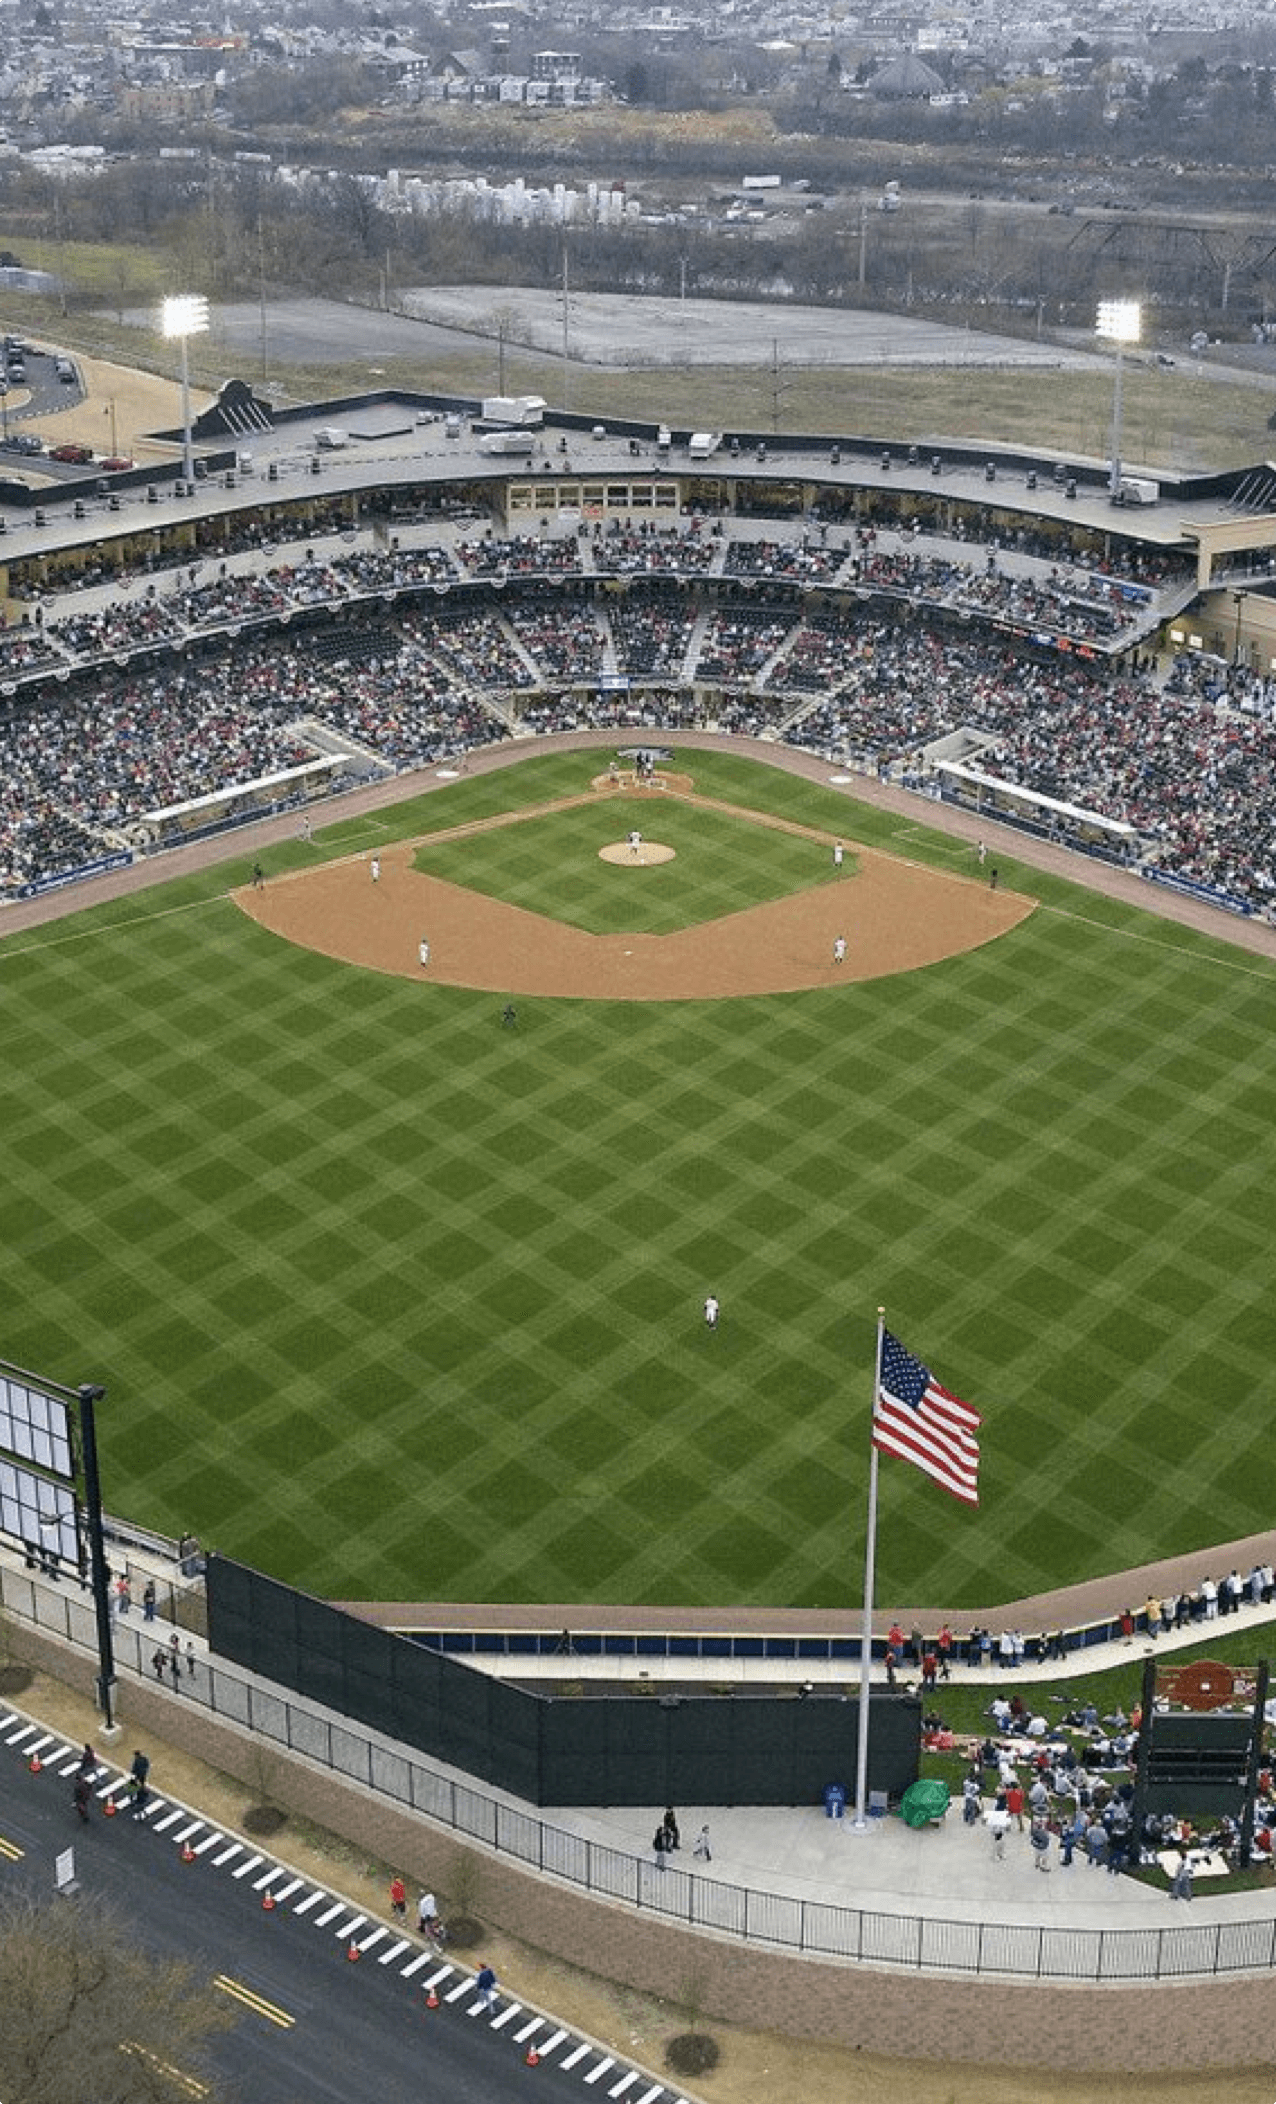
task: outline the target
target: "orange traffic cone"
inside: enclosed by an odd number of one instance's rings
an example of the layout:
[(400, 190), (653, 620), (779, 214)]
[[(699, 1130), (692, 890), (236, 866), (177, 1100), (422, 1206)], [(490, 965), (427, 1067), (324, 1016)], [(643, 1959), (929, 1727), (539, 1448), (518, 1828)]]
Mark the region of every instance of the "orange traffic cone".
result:
[(350, 1963), (358, 1962), (361, 1956), (361, 1952), (357, 1943), (353, 1939), (348, 1943), (347, 1954), (347, 1958)]
[(262, 1904), (263, 1910), (268, 1911), (274, 1910), (276, 1903), (274, 1896), (268, 1889), (263, 1895)]
[(103, 1803), (103, 1816), (109, 1818), (117, 1816), (118, 1811), (118, 1807), (113, 1798), (107, 1797)]
[(427, 1993), (425, 2001), (425, 2007), (430, 2010), (437, 2010), (440, 2005), (439, 1997), (436, 1990), (432, 1986)]
[(534, 2044), (529, 2044), (525, 2059), (525, 2064), (530, 2067), (539, 2065), (540, 2057)]
[(182, 1862), (188, 1864), (192, 1863), (196, 1860), (194, 1850), (189, 1841), (184, 1843), (180, 1853)]
[(32, 1754), (29, 1761), (29, 1771), (34, 1775), (42, 1772), (42, 1764), (37, 1754)]

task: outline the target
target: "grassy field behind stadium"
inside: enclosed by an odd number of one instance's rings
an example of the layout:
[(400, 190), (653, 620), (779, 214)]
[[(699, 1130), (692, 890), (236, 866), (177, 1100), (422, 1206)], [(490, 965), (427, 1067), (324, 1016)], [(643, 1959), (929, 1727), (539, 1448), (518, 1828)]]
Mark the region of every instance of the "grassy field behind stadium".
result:
[[(1002, 879), (1039, 897), (1042, 908), (1009, 937), (926, 971), (781, 998), (653, 1005), (519, 1000), (519, 1030), (502, 1030), (500, 998), (357, 970), (281, 943), (226, 899), (247, 859), (0, 943), (0, 1100), (6, 1219), (0, 1250), (0, 1354), (56, 1379), (107, 1384), (99, 1420), (107, 1504), (332, 1596), (845, 1605), (859, 1601), (875, 1308), (985, 1419), (982, 1509), (970, 1514), (904, 1464), (883, 1461), (878, 1600), (979, 1605), (1270, 1525), (1269, 1415), (1276, 1347), (1269, 1211), (1276, 1122), (1276, 967), (1013, 864), (1001, 854)], [(562, 753), (453, 787), (265, 856), (271, 871), (579, 790), (597, 757)], [(699, 789), (957, 869), (973, 860), (956, 842), (725, 753), (683, 758)], [(809, 850), (759, 830), (739, 857), (719, 824), (701, 836), (714, 913), (799, 881)], [(521, 902), (561, 911), (568, 820), (522, 827), (511, 883)], [(690, 918), (704, 910), (693, 816), (675, 870)], [(720, 1333), (706, 1334), (700, 1304), (711, 1289), (723, 1303)], [(497, 883), (495, 855), (470, 880)]]

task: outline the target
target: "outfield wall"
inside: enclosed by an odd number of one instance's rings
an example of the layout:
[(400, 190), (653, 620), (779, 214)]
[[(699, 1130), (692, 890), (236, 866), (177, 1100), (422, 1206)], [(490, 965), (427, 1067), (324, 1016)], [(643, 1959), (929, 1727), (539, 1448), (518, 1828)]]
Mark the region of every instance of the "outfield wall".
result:
[[(860, 1704), (843, 1696), (748, 1695), (739, 1701), (669, 1695), (653, 1699), (609, 1692), (566, 1698), (544, 1695), (492, 1677), (215, 1554), (206, 1570), (210, 1644), (215, 1655), (535, 1805), (817, 1804), (831, 1782), (853, 1795)], [(898, 1799), (918, 1775), (921, 1704), (912, 1695), (879, 1693), (871, 1708), (868, 1787)]]

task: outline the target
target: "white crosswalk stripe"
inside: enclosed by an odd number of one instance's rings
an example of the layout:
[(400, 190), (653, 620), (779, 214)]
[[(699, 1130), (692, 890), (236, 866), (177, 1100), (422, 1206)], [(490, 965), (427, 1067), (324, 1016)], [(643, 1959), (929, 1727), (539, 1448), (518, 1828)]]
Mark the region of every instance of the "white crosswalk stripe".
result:
[(510, 2022), (518, 2015), (522, 2013), (522, 2005), (516, 2002), (512, 2002), (493, 2020), (492, 2029), (499, 2030)]
[(543, 2028), (543, 2019), (537, 2017), (522, 2027), (515, 2035), (515, 2042), (521, 2044), (527, 2041), (535, 2031)]
[(470, 1977), (464, 1977), (456, 1987), (449, 1991), (445, 1998), (449, 2004), (458, 2001), (473, 1991), (473, 1985)]
[(305, 1915), (326, 1899), (327, 1895), (320, 1889), (316, 1888), (306, 1899), (299, 1903), (293, 1911), (297, 1915)]
[(589, 2043), (581, 2043), (560, 2064), (562, 2069), (569, 2070), (588, 2055), (591, 2050)]
[(538, 2053), (542, 2059), (548, 2057), (570, 2035), (567, 2030), (559, 2028), (537, 2047)]
[(234, 1842), (229, 1844), (222, 1854), (214, 1858), (213, 1867), (220, 1868), (230, 1861), (237, 1855), (243, 1853), (243, 1844), (239, 1842)]
[[(401, 1977), (410, 1978), (425, 1965), (429, 1963), (433, 1954), (429, 1950), (421, 1952), (406, 1966), (402, 1970)], [(446, 1967), (445, 1972), (451, 1969)]]
[(637, 2070), (630, 2070), (614, 2085), (607, 2092), (609, 2099), (618, 2099), (637, 2082), (641, 2079)]
[(326, 1927), (338, 1915), (345, 1911), (345, 1903), (337, 1900), (321, 1915), (316, 1918), (315, 1925), (321, 1928)]
[(389, 1964), (410, 1946), (407, 1939), (401, 1938), (393, 1943), (387, 1951), (380, 1955), (378, 1962), (383, 1965)]
[(253, 1854), (231, 1872), (231, 1876), (237, 1880), (245, 1878), (261, 1865), (263, 1858), (257, 1854)]
[(598, 2083), (606, 2073), (614, 2067), (616, 2061), (611, 2057), (605, 2057), (593, 2070), (583, 2078), (586, 2085), (592, 2085)]

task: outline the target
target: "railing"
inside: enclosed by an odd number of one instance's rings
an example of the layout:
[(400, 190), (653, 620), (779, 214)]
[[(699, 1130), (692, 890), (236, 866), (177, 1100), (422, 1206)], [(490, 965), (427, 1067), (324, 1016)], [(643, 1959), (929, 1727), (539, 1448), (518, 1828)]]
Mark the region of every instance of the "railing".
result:
[[(654, 1862), (556, 1826), (530, 1810), (501, 1800), (399, 1746), (378, 1741), (319, 1708), (290, 1697), (200, 1653), (192, 1674), (184, 1662), (171, 1694), (367, 1788), (545, 1876), (689, 1928), (707, 1930), (793, 1954), (914, 1970), (1106, 1984), (1271, 1971), (1276, 1967), (1276, 1918), (1141, 1929), (1032, 1926), (897, 1915), (754, 1890), (674, 1868), (656, 1869)], [(0, 1567), (0, 1607), (92, 1655), (97, 1649), (91, 1598), (72, 1578), (55, 1587)], [(115, 1622), (116, 1667), (147, 1677), (154, 1649), (168, 1647), (165, 1629), (134, 1612)]]

